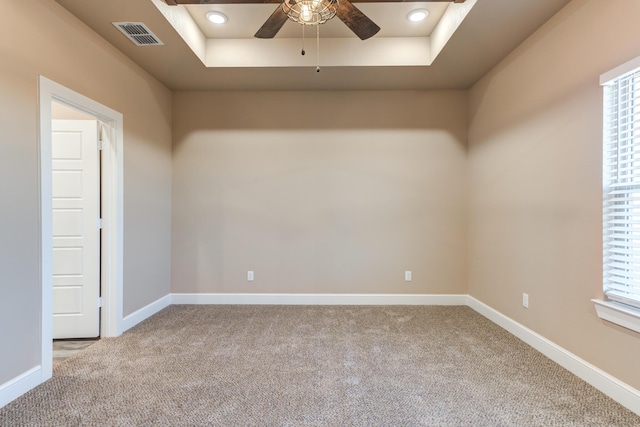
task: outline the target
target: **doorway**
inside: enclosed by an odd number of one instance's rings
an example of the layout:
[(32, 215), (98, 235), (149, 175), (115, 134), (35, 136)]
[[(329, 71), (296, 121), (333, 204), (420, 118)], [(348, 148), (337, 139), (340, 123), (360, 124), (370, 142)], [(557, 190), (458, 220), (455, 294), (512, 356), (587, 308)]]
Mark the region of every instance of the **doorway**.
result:
[[(100, 254), (97, 271), (98, 281), (101, 285), (101, 299), (95, 298), (96, 306), (101, 304), (102, 308), (98, 315), (99, 329), (95, 332), (102, 337), (119, 336), (122, 331), (123, 195), (123, 117), (120, 113), (44, 77), (39, 77), (40, 135), (40, 190), (41, 240), (42, 326), (41, 331), (42, 345), (41, 363), (42, 383), (50, 378), (52, 373), (53, 308), (54, 260), (54, 206), (53, 202), (54, 180), (54, 155), (53, 132), (54, 108), (61, 106), (101, 124), (103, 138), (100, 165), (99, 179), (102, 183), (97, 197), (101, 211), (102, 238), (98, 241), (96, 253)], [(71, 251), (66, 254), (69, 266), (78, 261), (79, 251), (75, 251), (75, 258), (71, 257)], [(74, 287), (66, 282), (66, 291)], [(55, 187), (59, 187), (59, 183), (55, 183)], [(60, 223), (56, 227), (60, 229)]]

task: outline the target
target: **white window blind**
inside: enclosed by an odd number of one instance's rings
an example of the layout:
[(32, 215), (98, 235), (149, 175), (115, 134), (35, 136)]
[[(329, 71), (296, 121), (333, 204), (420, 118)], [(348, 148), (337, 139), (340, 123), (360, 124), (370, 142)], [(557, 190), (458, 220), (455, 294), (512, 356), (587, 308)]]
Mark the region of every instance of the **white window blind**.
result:
[(633, 70), (623, 67), (617, 76), (606, 75), (607, 80), (603, 81), (604, 91), (604, 139), (603, 162), (603, 266), (604, 292), (608, 299), (640, 309), (640, 69), (635, 61)]

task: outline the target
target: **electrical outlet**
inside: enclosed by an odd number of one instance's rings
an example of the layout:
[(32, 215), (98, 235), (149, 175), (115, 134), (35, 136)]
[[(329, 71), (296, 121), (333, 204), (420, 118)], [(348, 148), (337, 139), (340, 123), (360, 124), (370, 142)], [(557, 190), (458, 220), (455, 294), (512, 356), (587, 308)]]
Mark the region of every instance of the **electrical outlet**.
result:
[(250, 281), (254, 281), (254, 271), (248, 271), (247, 274), (247, 280)]
[(529, 308), (529, 296), (527, 293), (523, 293), (522, 298), (522, 304), (524, 308)]
[(410, 271), (405, 271), (405, 281), (409, 282), (412, 281), (412, 272)]

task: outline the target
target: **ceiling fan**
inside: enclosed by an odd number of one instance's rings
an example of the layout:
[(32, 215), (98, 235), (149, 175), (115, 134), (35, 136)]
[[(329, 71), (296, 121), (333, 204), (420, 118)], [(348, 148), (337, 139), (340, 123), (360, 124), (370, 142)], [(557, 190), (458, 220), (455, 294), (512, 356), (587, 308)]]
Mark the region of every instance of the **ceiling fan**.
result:
[[(362, 40), (366, 40), (376, 34), (381, 28), (356, 7), (351, 3), (362, 2), (374, 3), (381, 2), (417, 2), (422, 0), (322, 0), (308, 1), (306, 3), (328, 3), (336, 6), (335, 15)], [(302, 0), (163, 0), (169, 5), (192, 4), (249, 4), (272, 3), (281, 3), (256, 33), (254, 37), (261, 38), (273, 38), (278, 32), (290, 16), (285, 9), (289, 9)], [(465, 0), (427, 0), (433, 2), (465, 3)]]

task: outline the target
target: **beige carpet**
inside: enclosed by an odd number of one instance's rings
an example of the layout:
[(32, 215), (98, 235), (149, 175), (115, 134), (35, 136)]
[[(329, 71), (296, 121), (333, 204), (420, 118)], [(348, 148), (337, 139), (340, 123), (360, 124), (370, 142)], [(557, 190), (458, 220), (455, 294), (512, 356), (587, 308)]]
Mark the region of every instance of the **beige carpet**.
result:
[(54, 378), (0, 410), (0, 426), (476, 426), (640, 426), (639, 418), (467, 307), (239, 306), (171, 306), (118, 338), (102, 340), (54, 368)]

